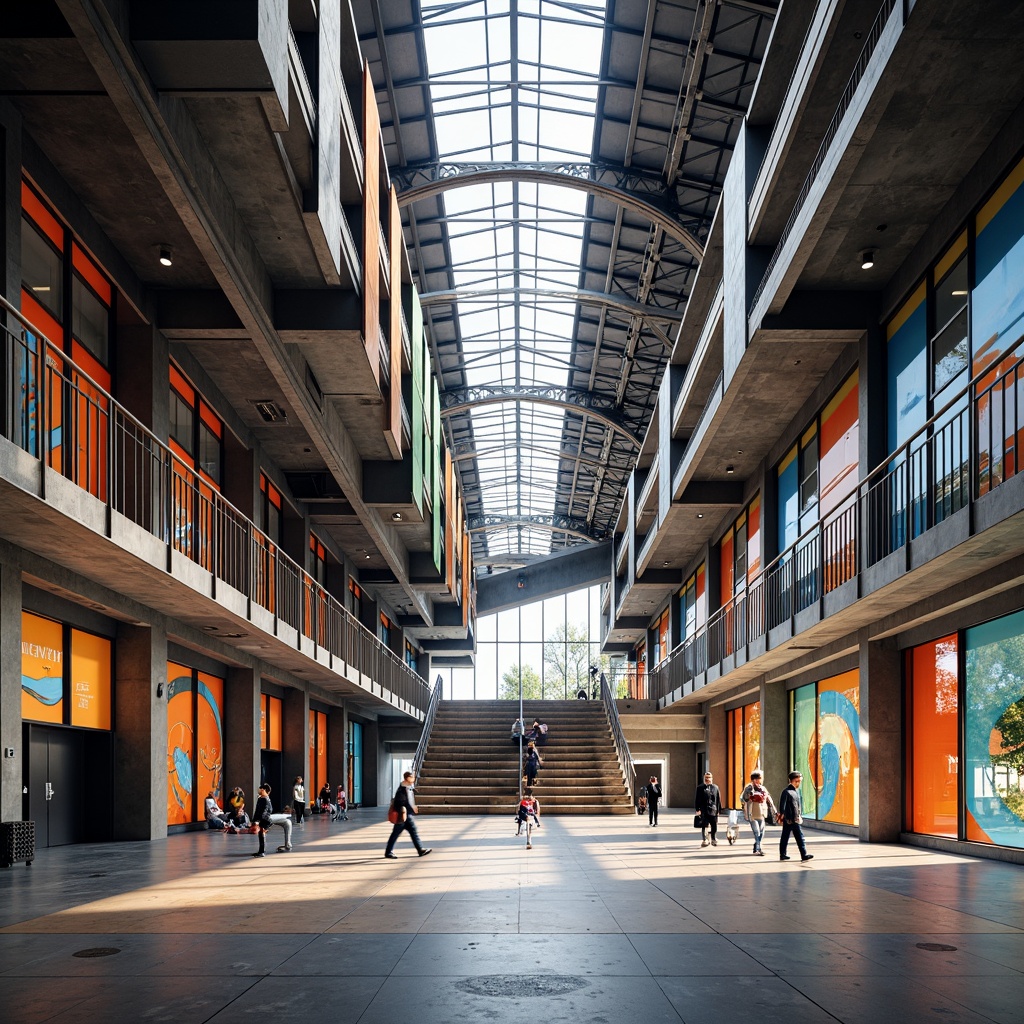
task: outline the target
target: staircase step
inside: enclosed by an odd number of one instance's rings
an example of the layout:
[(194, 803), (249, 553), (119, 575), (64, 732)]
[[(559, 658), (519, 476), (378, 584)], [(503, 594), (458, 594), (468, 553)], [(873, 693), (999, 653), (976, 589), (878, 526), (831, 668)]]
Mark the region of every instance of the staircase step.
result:
[[(512, 815), (517, 794), (521, 764), (519, 746), (508, 739), (512, 723), (520, 714), (518, 702), (492, 701), (443, 701), (438, 709), (417, 784), (417, 802), (422, 814)], [(536, 788), (543, 814), (608, 813), (635, 813), (615, 750), (608, 719), (602, 702), (564, 701), (524, 702), (523, 716), (527, 726), (535, 718), (551, 725), (547, 742), (537, 746), (544, 761)]]

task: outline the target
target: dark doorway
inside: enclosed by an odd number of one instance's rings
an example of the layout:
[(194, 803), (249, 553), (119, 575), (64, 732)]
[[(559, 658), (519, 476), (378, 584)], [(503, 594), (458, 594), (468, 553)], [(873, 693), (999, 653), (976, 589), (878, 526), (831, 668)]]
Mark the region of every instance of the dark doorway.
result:
[(26, 791), (23, 802), (26, 818), (35, 822), (36, 847), (42, 848), (86, 842), (105, 841), (111, 839), (112, 803), (111, 733), (31, 724), (25, 724), (23, 734), (28, 763), (23, 766)]
[[(291, 801), (291, 790), (285, 791), (282, 778), (282, 755), (281, 751), (261, 750), (261, 767), (260, 782), (269, 784), (271, 788), (270, 800), (275, 812), (280, 813), (282, 808)], [(310, 801), (316, 797), (309, 797)]]

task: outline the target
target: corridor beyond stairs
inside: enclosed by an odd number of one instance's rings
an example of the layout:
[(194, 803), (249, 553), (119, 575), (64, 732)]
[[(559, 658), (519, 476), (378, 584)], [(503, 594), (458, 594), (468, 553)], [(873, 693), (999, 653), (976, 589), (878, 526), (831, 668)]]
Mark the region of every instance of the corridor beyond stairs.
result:
[[(513, 814), (517, 802), (520, 776), (519, 744), (511, 741), (512, 724), (519, 714), (519, 701), (444, 701), (440, 702), (417, 783), (417, 797), (420, 814)], [(523, 702), (523, 717), (528, 730), (535, 718), (549, 725), (546, 740), (539, 748), (543, 761), (535, 791), (543, 814), (631, 814), (634, 809), (614, 745), (605, 706), (601, 701), (568, 700)]]

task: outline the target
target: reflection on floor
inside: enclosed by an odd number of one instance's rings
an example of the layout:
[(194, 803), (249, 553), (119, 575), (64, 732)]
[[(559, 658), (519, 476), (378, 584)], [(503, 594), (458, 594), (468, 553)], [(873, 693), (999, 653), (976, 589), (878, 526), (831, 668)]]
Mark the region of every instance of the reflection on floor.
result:
[(293, 851), (254, 860), (255, 838), (202, 832), (174, 836), (166, 841), (42, 850), (31, 869), (20, 864), (0, 873), (0, 1018), (8, 1024), (163, 1021), (226, 1024), (265, 1017), (275, 1023), (329, 1021), (341, 1024), (446, 1024), (450, 1022), (692, 1022), (748, 1019), (759, 1022), (1013, 1022), (1024, 1019), (1024, 868), (906, 847), (869, 845), (808, 830), (812, 862), (778, 861), (777, 828), (766, 841), (767, 857), (755, 858), (745, 833), (736, 845), (701, 848), (689, 814), (669, 811), (655, 830), (642, 817), (547, 818), (528, 851), (509, 818), (421, 818), (420, 833), (434, 855), (418, 859), (406, 836), (399, 840), (397, 861), (382, 859), (389, 826), (369, 809), (338, 825), (316, 819), (296, 831)]

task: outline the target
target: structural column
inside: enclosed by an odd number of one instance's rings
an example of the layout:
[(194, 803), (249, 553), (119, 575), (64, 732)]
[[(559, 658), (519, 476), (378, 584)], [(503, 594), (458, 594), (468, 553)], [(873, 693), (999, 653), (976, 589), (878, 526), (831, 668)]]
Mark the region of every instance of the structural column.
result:
[(256, 669), (249, 667), (231, 667), (228, 671), (225, 687), (225, 736), (224, 769), (225, 789), (229, 792), (236, 784), (245, 789), (247, 809), (250, 815), (254, 806), (260, 775), (260, 693), (261, 677)]
[(860, 840), (870, 842), (898, 842), (902, 823), (902, 739), (901, 662), (900, 653), (892, 640), (870, 642), (862, 630), (860, 641), (860, 713), (861, 731), (859, 747), (860, 773), (859, 804)]
[(117, 716), (113, 819), (114, 839), (119, 840), (151, 840), (165, 838), (167, 834), (167, 640), (162, 626), (134, 626), (118, 624), (115, 664), (115, 687)]
[[(310, 765), (308, 764), (310, 740), (309, 729), (309, 701), (307, 692), (289, 688), (285, 696), (283, 712), (283, 783), (286, 791), (279, 795), (279, 807), (291, 802), (291, 789), (295, 776), (300, 775), (308, 782)], [(315, 799), (315, 794), (307, 794), (308, 799)]]
[(0, 749), (0, 821), (21, 820), (23, 816), (23, 760), (29, 753), (22, 748), (21, 680), (21, 640), (22, 582), (20, 569), (12, 564), (0, 561)]
[(788, 774), (792, 767), (789, 762), (789, 703), (788, 692), (784, 682), (768, 683), (763, 682), (761, 686), (761, 745), (760, 750), (761, 768), (764, 774), (764, 783), (777, 804), (783, 790), (788, 784)]

